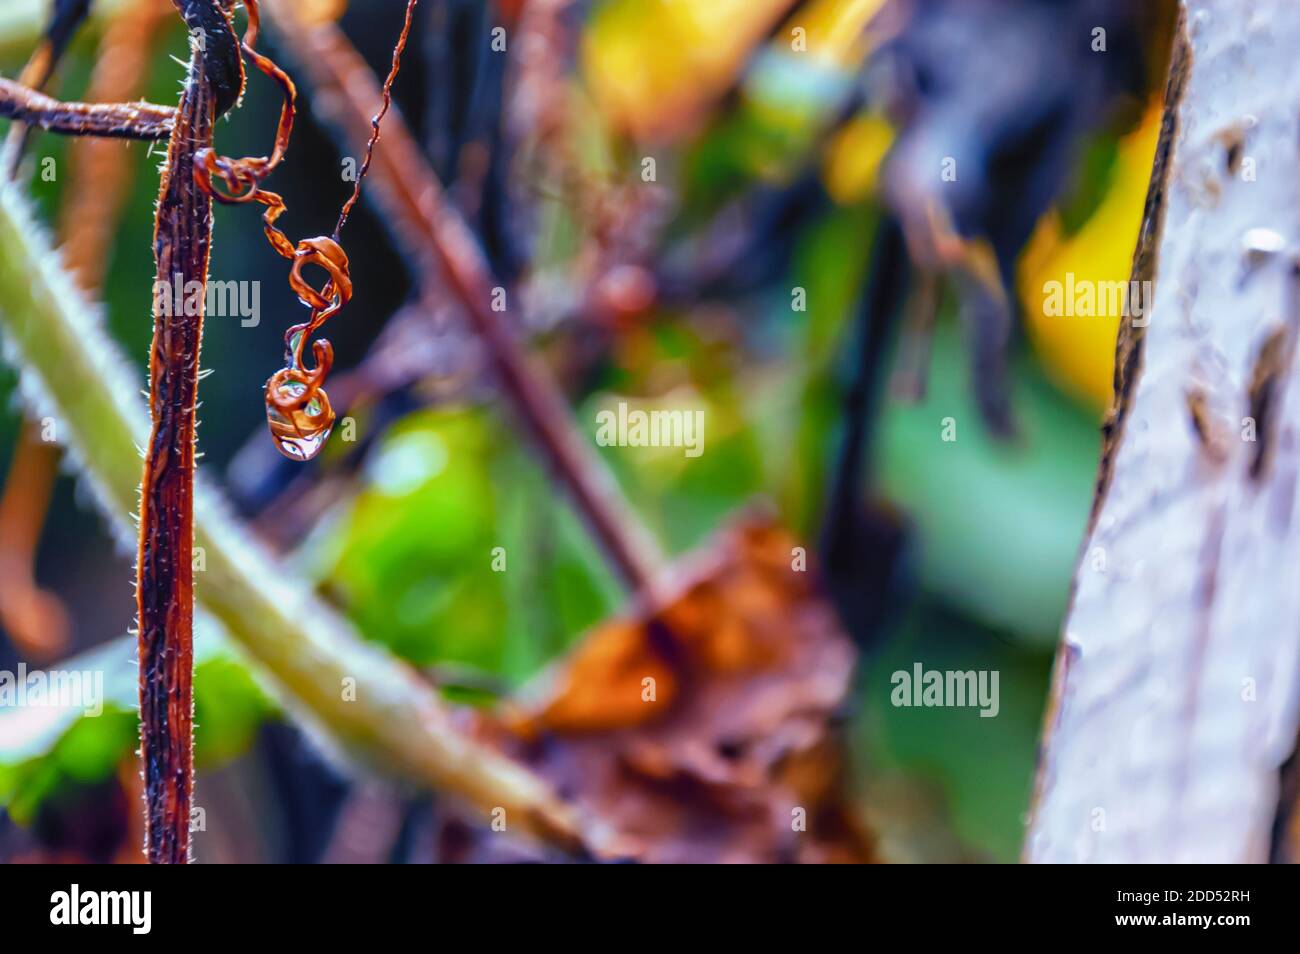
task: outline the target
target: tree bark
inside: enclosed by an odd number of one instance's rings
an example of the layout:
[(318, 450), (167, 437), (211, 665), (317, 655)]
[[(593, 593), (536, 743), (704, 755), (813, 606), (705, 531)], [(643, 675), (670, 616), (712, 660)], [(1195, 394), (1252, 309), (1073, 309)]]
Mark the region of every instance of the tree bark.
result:
[(1300, 188), (1294, 169), (1299, 134), (1300, 73), (1293, 66), (1300, 41), (1300, 5), (1277, 1), (1185, 0), (1176, 37), (1162, 134), (1132, 277), (1154, 282), (1146, 314), (1124, 319), (1118, 342), (1115, 404), (1107, 424), (1094, 516), (1077, 571), (1048, 710), (1025, 858), (1038, 862), (1249, 862), (1276, 858), (1286, 805), (1278, 807), (1282, 768), (1296, 748), (1300, 679), (1300, 513), (1300, 375), (1291, 360), (1300, 316), (1296, 249)]

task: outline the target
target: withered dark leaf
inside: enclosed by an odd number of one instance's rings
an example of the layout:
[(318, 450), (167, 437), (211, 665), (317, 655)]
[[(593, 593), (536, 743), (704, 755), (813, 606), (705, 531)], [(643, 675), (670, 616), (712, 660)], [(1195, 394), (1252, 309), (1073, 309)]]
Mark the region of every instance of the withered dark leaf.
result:
[(835, 725), (851, 684), (856, 651), (809, 573), (794, 569), (796, 541), (766, 518), (750, 517), (723, 532), (661, 611), (602, 624), (549, 679), (550, 689), (536, 705), (480, 727), (554, 783), (586, 815), (589, 845), (597, 857), (659, 862), (874, 861), (873, 840), (847, 802), (842, 741)]

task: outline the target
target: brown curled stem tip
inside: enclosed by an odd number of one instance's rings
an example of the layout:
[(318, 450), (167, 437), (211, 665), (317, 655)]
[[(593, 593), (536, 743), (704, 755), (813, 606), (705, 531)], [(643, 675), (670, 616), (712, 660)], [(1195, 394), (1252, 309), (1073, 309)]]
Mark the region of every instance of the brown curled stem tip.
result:
[[(315, 313), (309, 325), (309, 330), (313, 331), (335, 314), (349, 301), (352, 295), (352, 284), (349, 273), (348, 258), (337, 241), (327, 236), (301, 240), (294, 253), (290, 276), (290, 284), (300, 300)], [(302, 276), (302, 269), (308, 265), (316, 265), (325, 269), (329, 277), (327, 282), (318, 293)]]
[(279, 452), (292, 459), (306, 460), (316, 455), (331, 431), (335, 418), (328, 396), (320, 385), (332, 359), (332, 351), (327, 341), (318, 341), (312, 346), (318, 365), (311, 372), (292, 366), (279, 370), (266, 384), (266, 399), (269, 429)]
[[(335, 417), (327, 394), (322, 385), (333, 363), (332, 345), (322, 338), (311, 343), (314, 365), (309, 368), (304, 365), (303, 352), (313, 333), (351, 299), (352, 287), (346, 254), (334, 239), (324, 236), (301, 241), (296, 248), (290, 274), (290, 283), (301, 302), (312, 310), (309, 321), (291, 327), (286, 333), (286, 366), (268, 381), (265, 392), (269, 427), (277, 448), (286, 456), (299, 460), (311, 459), (318, 452), (332, 429)], [(304, 278), (303, 269), (311, 264), (323, 268), (329, 277), (318, 291)]]
[[(281, 87), (283, 100), (272, 152), (267, 156), (235, 159), (219, 155), (214, 148), (206, 148), (197, 153), (194, 174), (196, 184), (215, 200), (224, 204), (240, 204), (255, 200), (266, 207), (263, 213), (264, 230), (272, 247), (285, 258), (292, 258), (295, 253), (294, 245), (274, 223), (286, 209), (281, 195), (261, 189), (261, 184), (282, 161), (290, 141), (296, 113), (296, 88), (290, 77), (269, 58), (256, 51), (255, 47), (260, 27), (260, 12), (256, 0), (246, 0), (248, 23), (240, 48), (244, 57)], [(216, 187), (217, 181), (224, 185), (224, 190)]]
[[(311, 335), (348, 302), (353, 294), (347, 257), (339, 243), (339, 235), (360, 195), (362, 184), (369, 170), (383, 119), (391, 107), (391, 91), (412, 26), (413, 13), (417, 0), (408, 0), (401, 32), (394, 47), (390, 68), (383, 86), (381, 107), (371, 120), (371, 132), (352, 193), (342, 206), (333, 236), (302, 240), (295, 251), (289, 282), (303, 303), (313, 310), (309, 322), (289, 328), (286, 337), (290, 352), (290, 366), (273, 376), (267, 386), (268, 422), (278, 450), (294, 459), (308, 459), (317, 452), (330, 433), (335, 417), (327, 395), (321, 386), (332, 363), (332, 347), (324, 338), (311, 344), (316, 366), (309, 372), (302, 365), (303, 348)], [(318, 293), (302, 276), (302, 270), (307, 265), (319, 265), (326, 270), (330, 278)]]
[(165, 139), (170, 135), (175, 123), (176, 112), (174, 108), (145, 102), (129, 103), (92, 103), (64, 102), (31, 89), (17, 82), (0, 77), (0, 116), (24, 122), (50, 132), (79, 136), (89, 136), (150, 141)]
[[(664, 563), (655, 539), (634, 513), (607, 467), (572, 420), (566, 396), (544, 368), (522, 348), (514, 328), (491, 307), (492, 289), (499, 284), (467, 223), (447, 197), (409, 129), (397, 114), (388, 118), (385, 150), (376, 152), (371, 192), (383, 213), (381, 219), (412, 264), (414, 275), (428, 285), (426, 263), (435, 262), (449, 290), (464, 307), (472, 326), (485, 345), (500, 384), (550, 466), (558, 476), (619, 575), (635, 592), (653, 594)], [(382, 94), (375, 76), (335, 23), (309, 24), (293, 0), (268, 0), (264, 8), (273, 25), (279, 26), (279, 42), (315, 87), (314, 105), (347, 144), (364, 141), (366, 121)]]

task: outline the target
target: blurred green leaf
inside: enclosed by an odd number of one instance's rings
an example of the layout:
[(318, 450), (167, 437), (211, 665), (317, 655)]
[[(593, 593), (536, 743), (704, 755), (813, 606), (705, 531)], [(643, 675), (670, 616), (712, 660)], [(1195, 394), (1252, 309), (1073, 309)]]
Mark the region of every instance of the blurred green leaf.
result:
[(689, 456), (687, 447), (602, 446), (601, 450), (638, 514), (673, 554), (698, 546), (726, 516), (763, 489), (763, 456), (747, 394), (748, 381), (725, 343), (708, 338), (698, 327), (676, 318), (662, 318), (636, 346), (623, 349), (617, 369), (609, 375), (605, 388), (589, 396), (577, 412), (580, 423), (595, 440), (597, 414), (603, 410), (616, 410), (621, 401), (636, 409), (703, 413), (703, 442), (697, 456)]
[[(0, 803), (18, 823), (29, 823), (44, 800), (71, 784), (90, 784), (107, 779), (138, 744), (138, 696), (134, 638), (123, 637), (59, 664), (57, 671), (91, 674), (87, 685), (102, 677), (102, 712), (94, 716), (79, 707), (51, 706), (20, 706), (0, 708)], [(195, 760), (200, 770), (217, 766), (247, 751), (261, 722), (277, 711), (214, 620), (200, 612), (195, 618)]]
[[(1100, 433), (1092, 417), (1053, 388), (1032, 361), (1021, 359), (1013, 363), (1013, 409), (1021, 434), (1012, 442), (1000, 442), (987, 435), (972, 397), (966, 352), (955, 325), (944, 321), (936, 331), (926, 397), (918, 404), (891, 403), (881, 420), (878, 461), (880, 485), (886, 497), (903, 507), (915, 523), (920, 538), (922, 579), (927, 588), (992, 626), (1005, 627), (1045, 648), (1055, 643), (1093, 494)], [(944, 420), (954, 420), (957, 440), (943, 441)]]
[(617, 590), (567, 503), (529, 458), (529, 448), (483, 409), (438, 408), (414, 413), (392, 427), (366, 463), (362, 490), (350, 504), (325, 542), (317, 570), (369, 638), (380, 641), (416, 665), (456, 662), (516, 683), (528, 677), (579, 633), (614, 608)]
[[(937, 787), (954, 830), (978, 856), (1005, 863), (1017, 861), (1032, 787), (1039, 727), (1050, 674), (1050, 655), (1032, 652), (1001, 640), (996, 633), (972, 623), (930, 601), (913, 608), (896, 638), (866, 664), (860, 685), (861, 716), (857, 723), (858, 742), (864, 747), (864, 786), (896, 772), (914, 775)], [(998, 711), (995, 717), (981, 717), (979, 707), (896, 707), (891, 703), (892, 675), (897, 671), (911, 672), (917, 662), (926, 670), (991, 671), (998, 672)]]

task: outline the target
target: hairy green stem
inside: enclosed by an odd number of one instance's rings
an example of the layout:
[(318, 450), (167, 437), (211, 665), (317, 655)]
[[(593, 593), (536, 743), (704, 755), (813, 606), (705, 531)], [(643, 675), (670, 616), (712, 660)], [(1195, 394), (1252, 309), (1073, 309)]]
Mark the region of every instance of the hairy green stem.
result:
[[(531, 771), (457, 731), (448, 708), (414, 671), (379, 647), (361, 641), (348, 622), (272, 560), (229, 513), (219, 494), (200, 479), (195, 489), (194, 537), (205, 569), (195, 574), (195, 598), (222, 622), (279, 690), (277, 697), (336, 751), (379, 771), (452, 795), (484, 814), (505, 808), (508, 830), (523, 831), (576, 852), (581, 846), (572, 811)], [(140, 451), (149, 438), (149, 417), (139, 391), (139, 381), (101, 325), (96, 311), (64, 272), (47, 238), (15, 187), (0, 187), (0, 333), (7, 358), (19, 372), (22, 392), (34, 418), (47, 417), (123, 540), (132, 541), (136, 533), (131, 518), (139, 499)]]

